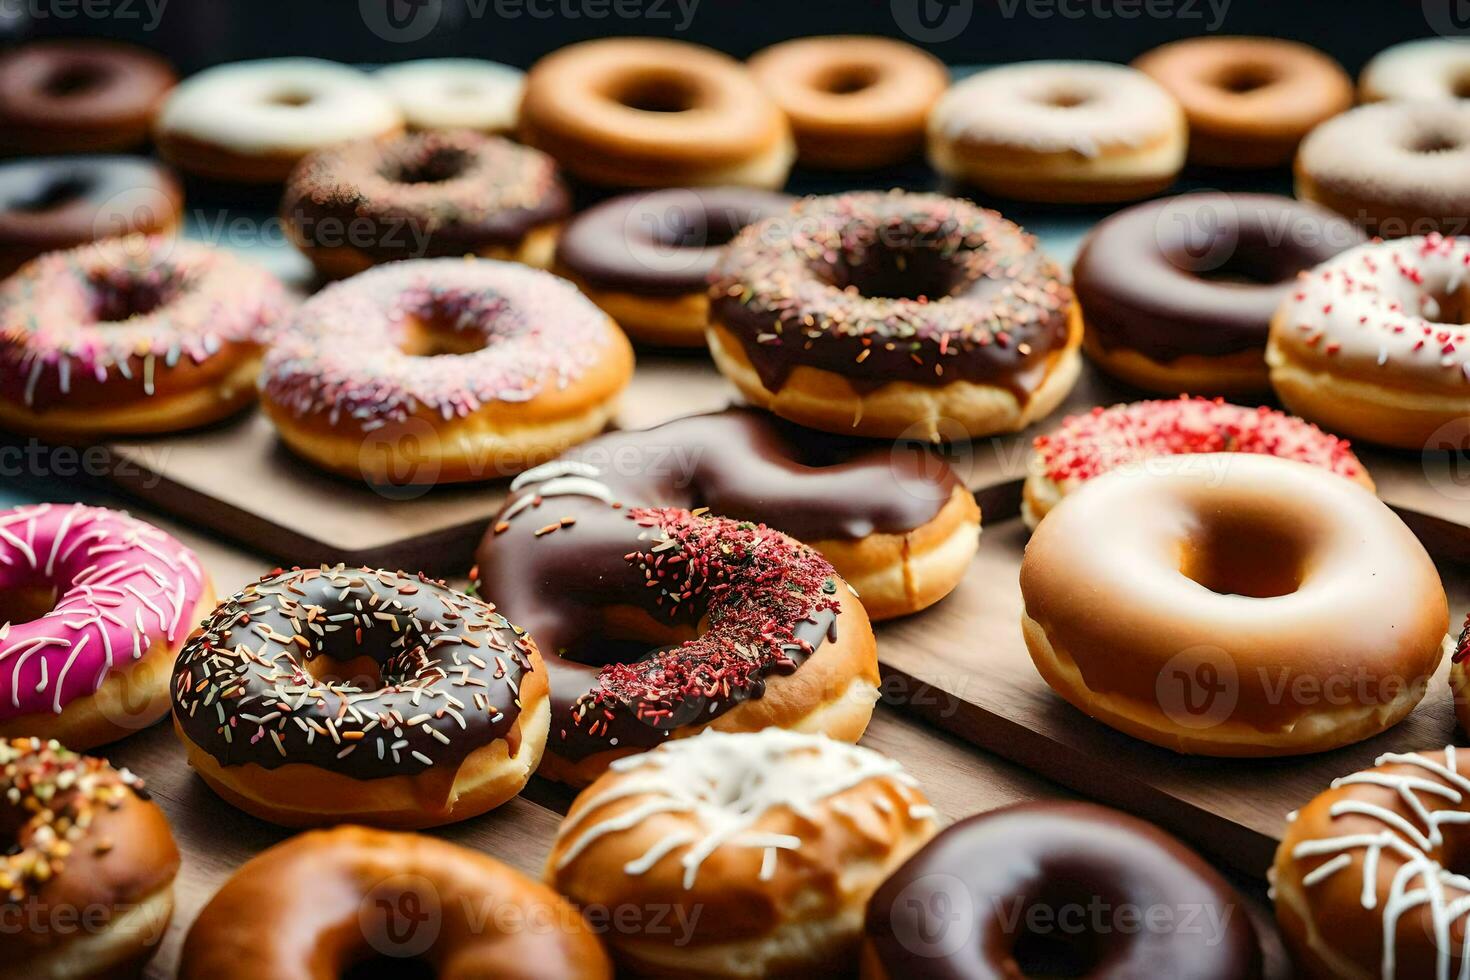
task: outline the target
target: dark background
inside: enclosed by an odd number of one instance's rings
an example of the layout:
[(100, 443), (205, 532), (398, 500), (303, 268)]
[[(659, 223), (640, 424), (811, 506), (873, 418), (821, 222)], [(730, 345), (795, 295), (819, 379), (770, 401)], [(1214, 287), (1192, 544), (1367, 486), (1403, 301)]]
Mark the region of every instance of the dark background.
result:
[(577, 40), (610, 35), (661, 35), (714, 46), (741, 57), (773, 42), (797, 36), (828, 33), (884, 34), (916, 41), (951, 64), (975, 64), (1051, 57), (1125, 61), (1166, 40), (1211, 33), (1274, 35), (1301, 40), (1330, 52), (1354, 73), (1372, 54), (1395, 42), (1436, 33), (1470, 35), (1470, 0), (923, 0), (681, 0), (626, 0), (0, 0), (0, 37), (7, 41), (54, 35), (110, 36), (136, 41), (164, 53), (186, 72), (229, 60), (307, 54), (351, 62), (387, 62), (435, 56), (475, 56), (525, 67), (546, 52)]

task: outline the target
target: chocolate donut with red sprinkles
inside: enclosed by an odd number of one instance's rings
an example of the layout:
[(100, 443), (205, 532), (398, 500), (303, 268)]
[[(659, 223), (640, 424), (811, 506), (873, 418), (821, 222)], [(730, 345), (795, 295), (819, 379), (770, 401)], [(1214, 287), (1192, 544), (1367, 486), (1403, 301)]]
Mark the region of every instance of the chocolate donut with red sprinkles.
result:
[(1092, 409), (1088, 413), (1067, 417), (1055, 431), (1037, 437), (1023, 488), (1022, 517), (1033, 528), (1063, 497), (1091, 479), (1118, 468), (1144, 466), (1150, 458), (1183, 454), (1245, 453), (1271, 455), (1315, 465), (1374, 489), (1374, 482), (1346, 441), (1294, 416), (1266, 407), (1245, 407), (1222, 400), (1185, 396), (1175, 399), (1142, 401)]
[(438, 131), (409, 134), (386, 140), (368, 139), (326, 147), (305, 157), (287, 180), (281, 213), (291, 239), (323, 276), (340, 279), (380, 263), (405, 259), (472, 255), (510, 260), (538, 267), (549, 267), (560, 225), (571, 211), (571, 198), (550, 156), (504, 139), (468, 131)]
[(1038, 250), (1035, 239), (998, 214), (957, 198), (894, 191), (807, 198), (787, 213), (747, 227), (730, 243), (712, 276), (709, 342), (716, 364), (751, 401), (799, 424), (829, 431), (888, 437), (917, 434), (930, 439), (955, 438), (957, 433), (940, 431), (940, 420), (952, 421), (970, 438), (1019, 429), (1052, 411), (1071, 389), (1079, 373), (1080, 315), (1060, 269)]
[(471, 817), (496, 807), (519, 792), (539, 763), (548, 725), (547, 677), (535, 642), (486, 603), (421, 575), (340, 565), (273, 572), (221, 604), (189, 639), (175, 666), (172, 691), (175, 726), (194, 768), (219, 795), (254, 816), (289, 826), (312, 826), (352, 821), (399, 828), (430, 827)]
[(492, 596), (539, 638), (552, 688), (551, 734), (539, 774), (576, 785), (587, 784), (618, 758), (705, 730), (750, 731), (771, 727), (819, 733), (855, 743), (865, 730), (878, 692), (876, 646), (867, 614), (851, 589), (816, 551), (764, 525), (675, 508), (627, 507), (571, 461), (546, 464), (566, 469), (562, 476), (517, 487), (478, 550), (475, 577), (482, 594)]

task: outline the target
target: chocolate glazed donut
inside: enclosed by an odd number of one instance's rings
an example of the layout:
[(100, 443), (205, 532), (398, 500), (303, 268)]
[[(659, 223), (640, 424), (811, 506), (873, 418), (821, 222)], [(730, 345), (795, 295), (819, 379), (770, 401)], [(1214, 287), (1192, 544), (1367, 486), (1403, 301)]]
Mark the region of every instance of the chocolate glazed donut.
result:
[(1264, 353), (1271, 317), (1292, 288), (1298, 274), (1365, 240), (1358, 228), (1323, 208), (1272, 195), (1200, 193), (1159, 200), (1131, 207), (1100, 222), (1085, 241), (1074, 266), (1074, 288), (1083, 310), (1085, 349), (1104, 369), (1130, 383), (1159, 393), (1242, 394), (1268, 389)]
[(918, 976), (934, 980), (996, 980), (1026, 976), (1074, 976), (1113, 980), (1147, 977), (1188, 977), (1194, 980), (1253, 980), (1262, 974), (1262, 953), (1244, 901), (1218, 873), (1176, 839), (1131, 816), (1093, 803), (1069, 802), (1016, 805), (958, 822), (934, 838), (881, 886), (869, 903), (861, 976), (867, 980)]
[(0, 153), (63, 153), (125, 150), (144, 142), (158, 106), (177, 80), (172, 68), (161, 58), (139, 47), (108, 41), (86, 39), (37, 41), (0, 56)]

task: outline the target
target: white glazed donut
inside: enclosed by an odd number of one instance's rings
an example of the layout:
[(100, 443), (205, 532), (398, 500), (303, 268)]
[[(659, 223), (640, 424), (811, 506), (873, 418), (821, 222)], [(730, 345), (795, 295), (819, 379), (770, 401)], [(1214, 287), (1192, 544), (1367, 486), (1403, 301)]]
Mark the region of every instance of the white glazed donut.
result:
[(520, 70), (500, 63), (476, 59), (445, 58), (417, 60), (388, 66), (376, 72), (376, 77), (386, 86), (406, 117), (409, 126), (417, 130), (470, 129), (491, 134), (505, 135), (515, 130), (525, 77)]
[(929, 117), (928, 147), (932, 164), (943, 173), (1004, 196), (1041, 201), (1114, 201), (1146, 196), (1169, 186), (1184, 163), (1187, 144), (1186, 117), (1176, 100), (1150, 77), (1130, 67), (1098, 62), (1037, 61), (1004, 66), (979, 72), (948, 90)]
[(218, 65), (191, 77), (176, 87), (161, 112), (154, 131), (160, 153), (183, 170), (218, 179), (268, 183), (284, 179), (298, 160), (313, 150), (336, 143), (395, 134), (403, 129), (403, 116), (385, 87), (371, 76), (347, 65), (309, 58), (281, 58)]
[(1432, 37), (1405, 42), (1389, 47), (1372, 58), (1363, 69), (1359, 79), (1359, 93), (1362, 101), (1399, 100), (1445, 98), (1470, 98), (1470, 38)]

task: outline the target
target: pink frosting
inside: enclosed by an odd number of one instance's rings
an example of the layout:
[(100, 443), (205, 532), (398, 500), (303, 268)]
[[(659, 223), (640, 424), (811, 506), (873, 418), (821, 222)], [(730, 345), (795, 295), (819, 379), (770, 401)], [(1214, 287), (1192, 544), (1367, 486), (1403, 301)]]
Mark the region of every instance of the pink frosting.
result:
[(0, 592), (51, 586), (59, 596), (53, 609), (38, 620), (0, 624), (0, 721), (48, 711), (58, 713), (72, 700), (94, 694), (110, 671), (125, 668), (161, 639), (173, 644), (187, 634), (203, 590), (204, 576), (194, 554), (166, 533), (120, 512), (80, 505), (41, 504), (0, 511)]

